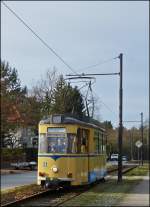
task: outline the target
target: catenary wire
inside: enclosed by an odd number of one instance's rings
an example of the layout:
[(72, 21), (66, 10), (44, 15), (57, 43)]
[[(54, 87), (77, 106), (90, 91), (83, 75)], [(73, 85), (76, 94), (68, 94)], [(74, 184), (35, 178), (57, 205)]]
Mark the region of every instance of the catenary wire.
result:
[(115, 116), (116, 119), (117, 114), (113, 111), (112, 111), (108, 105), (101, 100), (100, 96), (98, 96), (93, 90), (93, 92), (100, 100), (100, 101), (107, 109), (108, 110)]
[[(57, 56), (58, 59), (62, 61), (60, 62), (63, 62), (73, 73), (77, 74), (78, 73), (74, 70), (72, 68), (63, 58), (54, 51), (55, 50), (51, 48), (37, 33), (29, 26), (28, 25), (22, 18), (17, 15), (19, 14), (15, 14), (17, 13), (13, 11), (7, 4), (2, 1), (2, 3), (12, 14), (16, 16), (17, 19), (23, 23), (26, 28), (32, 32), (32, 34), (42, 42), (55, 56)], [(116, 58), (112, 58), (96, 64), (92, 65), (89, 66), (82, 69), (83, 70), (89, 69), (90, 68), (95, 67), (102, 64), (106, 63), (118, 58), (119, 57), (114, 57)], [(100, 102), (104, 104), (106, 108), (114, 114), (114, 113), (104, 102), (100, 101)], [(96, 95), (98, 96), (97, 93)], [(80, 70), (81, 72), (81, 69)]]
[(82, 68), (78, 70), (77, 71), (77, 72), (82, 70), (86, 70), (100, 65), (110, 62), (113, 60), (119, 58), (117, 57), (113, 57), (115, 58), (108, 59), (100, 62), (96, 64), (91, 65), (84, 68)]
[(33, 29), (29, 26), (28, 25), (22, 18), (17, 15), (19, 14), (15, 14), (17, 13), (13, 11), (7, 4), (2, 1), (2, 4), (14, 15), (15, 15), (18, 20), (23, 23), (26, 28), (32, 32), (33, 35), (34, 33), (34, 36), (40, 40), (55, 56), (57, 56), (58, 59), (62, 61), (60, 62), (63, 62), (73, 73), (77, 74), (75, 70), (73, 69), (72, 68), (63, 58), (54, 51), (55, 50), (51, 48), (46, 42), (46, 41), (43, 40)]
[[(10, 8), (7, 4), (2, 1), (3, 5), (14, 15), (15, 15), (17, 19), (23, 23), (26, 28), (32, 32), (33, 35), (34, 33), (34, 36), (40, 40), (53, 54), (70, 69), (73, 73), (77, 74), (77, 73), (63, 58), (54, 51), (55, 50), (51, 48), (46, 41), (45, 41), (29, 26), (21, 17), (20, 18), (18, 14), (16, 14), (16, 12)], [(81, 69), (83, 70), (98, 66), (111, 61), (118, 58), (119, 57), (114, 57), (116, 58), (112, 58), (96, 64), (88, 66), (88, 67)]]

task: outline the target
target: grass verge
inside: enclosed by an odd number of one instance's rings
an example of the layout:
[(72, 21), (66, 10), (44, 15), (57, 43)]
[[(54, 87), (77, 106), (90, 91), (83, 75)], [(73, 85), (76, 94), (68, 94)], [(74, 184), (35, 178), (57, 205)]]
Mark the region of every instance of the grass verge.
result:
[(129, 180), (125, 179), (122, 183), (117, 183), (117, 181), (115, 180), (110, 180), (105, 183), (102, 183), (88, 191), (75, 198), (74, 199), (67, 202), (65, 202), (63, 206), (113, 206), (120, 202), (127, 192), (136, 185), (138, 184), (137, 180)]
[[(92, 189), (69, 201), (64, 203), (64, 206), (113, 206), (120, 202), (124, 196), (132, 190), (132, 188), (138, 184), (141, 179), (140, 176), (147, 174), (148, 170), (148, 165), (143, 165), (145, 166), (140, 166), (127, 173), (126, 174), (127, 178), (122, 181), (124, 182), (120, 183), (117, 183), (117, 181), (113, 179), (111, 181), (111, 179), (104, 183), (100, 183), (100, 184), (92, 188)], [(6, 203), (21, 199), (22, 198), (35, 194), (35, 193), (43, 191), (43, 189), (39, 186), (35, 184), (31, 184), (31, 185), (22, 186), (11, 189), (1, 191), (1, 203), (2, 205)], [(139, 178), (133, 179), (135, 178), (131, 175), (139, 175)]]
[(143, 176), (147, 174), (149, 170), (149, 165), (148, 164), (144, 164), (142, 167), (141, 165), (137, 167), (131, 171), (127, 172), (126, 175), (127, 176)]
[[(126, 195), (127, 194), (131, 192), (132, 190), (142, 179), (140, 176), (146, 175), (148, 171), (148, 165), (144, 165), (136, 168), (125, 174), (127, 176), (121, 183), (117, 183), (117, 180), (111, 179), (94, 187), (88, 191), (73, 199), (69, 201), (64, 203), (62, 206), (114, 206), (121, 202), (121, 201)], [(135, 178), (132, 176), (129, 175), (139, 175), (139, 178)]]

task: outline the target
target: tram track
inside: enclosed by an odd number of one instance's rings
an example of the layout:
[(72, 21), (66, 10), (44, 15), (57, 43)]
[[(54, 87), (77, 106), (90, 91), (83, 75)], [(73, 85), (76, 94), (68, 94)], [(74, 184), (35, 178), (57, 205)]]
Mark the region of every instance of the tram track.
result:
[(29, 200), (33, 198), (36, 198), (49, 192), (51, 190), (47, 189), (45, 190), (44, 190), (41, 192), (39, 192), (35, 194), (33, 194), (29, 196), (22, 196), (24, 197), (20, 199), (16, 199), (15, 201), (8, 202), (0, 205), (3, 207), (8, 206), (15, 206), (15, 204), (20, 204), (18, 203), (23, 202)]
[[(7, 203), (3, 204), (0, 205), (3, 207), (24, 206), (60, 206), (64, 204), (66, 202), (78, 196), (87, 191), (93, 187), (103, 181), (101, 180), (89, 185), (83, 186), (71, 188), (71, 187), (68, 189), (69, 188), (50, 189), (46, 189), (41, 192), (39, 192), (30, 196)], [(137, 167), (137, 166), (132, 166), (123, 169), (123, 174), (124, 174)], [(112, 174), (114, 174), (117, 170), (117, 168), (108, 171), (109, 175), (109, 179), (110, 179)]]
[[(82, 194), (84, 192), (78, 192), (77, 194), (69, 198), (68, 199), (61, 202), (61, 201), (54, 206), (60, 206), (66, 202)], [(133, 166), (129, 168), (128, 166), (128, 168), (123, 170), (122, 173), (123, 174), (127, 173), (128, 172), (137, 167), (138, 166)], [(98, 184), (100, 184), (100, 181), (97, 182), (91, 185), (87, 188), (85, 188), (87, 189), (83, 191), (85, 192), (89, 190), (93, 187)], [(110, 174), (113, 173), (119, 169), (113, 169), (109, 171)]]

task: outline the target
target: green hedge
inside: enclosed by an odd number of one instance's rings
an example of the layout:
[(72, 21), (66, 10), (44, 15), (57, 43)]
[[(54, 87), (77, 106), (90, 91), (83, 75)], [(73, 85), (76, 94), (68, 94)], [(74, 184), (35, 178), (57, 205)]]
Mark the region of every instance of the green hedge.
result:
[(1, 152), (2, 163), (4, 161), (11, 161), (9, 162), (18, 161), (24, 161), (25, 157), (25, 153), (23, 149), (17, 148), (13, 149), (3, 148)]

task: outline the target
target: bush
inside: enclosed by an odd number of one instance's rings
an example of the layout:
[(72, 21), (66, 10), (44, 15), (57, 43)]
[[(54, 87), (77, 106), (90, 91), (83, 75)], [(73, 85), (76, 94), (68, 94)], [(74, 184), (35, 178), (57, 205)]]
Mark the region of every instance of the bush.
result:
[(12, 149), (4, 148), (3, 148), (1, 152), (2, 163), (4, 161), (14, 162), (17, 161), (24, 161), (25, 157), (25, 153), (23, 149), (19, 148)]
[(38, 149), (33, 148), (29, 148), (25, 149), (19, 148), (11, 149), (7, 148), (3, 148), (1, 152), (1, 161), (4, 162), (17, 162), (32, 161), (37, 161), (37, 157)]

